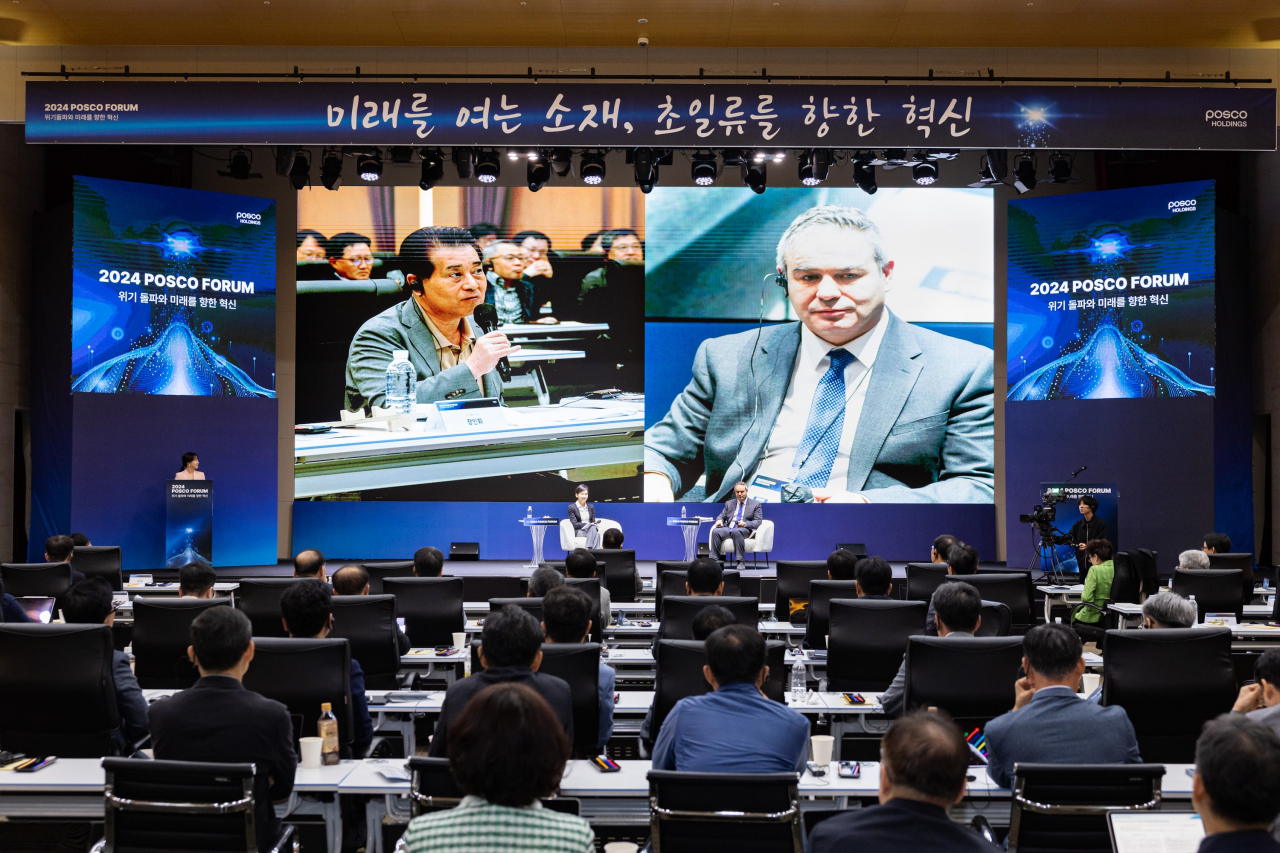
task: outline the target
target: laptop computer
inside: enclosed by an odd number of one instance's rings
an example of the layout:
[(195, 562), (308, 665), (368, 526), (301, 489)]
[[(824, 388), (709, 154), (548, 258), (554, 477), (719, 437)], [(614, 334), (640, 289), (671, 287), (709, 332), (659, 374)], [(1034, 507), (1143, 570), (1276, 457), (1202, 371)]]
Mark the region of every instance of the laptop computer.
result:
[(1192, 812), (1141, 811), (1137, 812), (1114, 812), (1107, 814), (1113, 853), (1195, 853), (1205, 835), (1202, 822), (1198, 814)]
[(50, 623), (53, 618), (56, 599), (52, 597), (15, 597), (28, 617), (34, 622), (45, 624)]

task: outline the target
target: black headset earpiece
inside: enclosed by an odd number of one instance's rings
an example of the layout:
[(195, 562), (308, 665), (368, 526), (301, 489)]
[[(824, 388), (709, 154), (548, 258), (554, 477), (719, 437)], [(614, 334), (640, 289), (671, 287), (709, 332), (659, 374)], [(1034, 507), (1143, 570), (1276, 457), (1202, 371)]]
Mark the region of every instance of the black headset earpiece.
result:
[(785, 291), (787, 290), (787, 277), (781, 273), (775, 273), (774, 276), (775, 283)]

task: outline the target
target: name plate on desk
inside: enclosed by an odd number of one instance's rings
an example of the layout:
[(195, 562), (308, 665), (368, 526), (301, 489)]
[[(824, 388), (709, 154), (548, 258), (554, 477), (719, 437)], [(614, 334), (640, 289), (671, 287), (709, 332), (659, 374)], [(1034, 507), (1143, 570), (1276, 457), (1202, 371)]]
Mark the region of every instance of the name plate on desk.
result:
[(509, 426), (504, 411), (496, 397), (464, 400), (437, 401), (435, 405), (440, 415), (445, 432), (460, 434), (491, 431)]

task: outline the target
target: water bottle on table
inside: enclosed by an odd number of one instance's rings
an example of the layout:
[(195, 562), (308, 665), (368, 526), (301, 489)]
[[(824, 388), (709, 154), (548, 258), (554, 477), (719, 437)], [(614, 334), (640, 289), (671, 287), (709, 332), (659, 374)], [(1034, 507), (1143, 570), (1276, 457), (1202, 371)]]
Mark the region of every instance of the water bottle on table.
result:
[(807, 675), (806, 668), (801, 658), (798, 655), (792, 667), (790, 689), (792, 703), (801, 703), (805, 701), (807, 694)]
[(416, 370), (408, 359), (408, 350), (393, 350), (393, 361), (388, 366), (386, 372), (386, 395), (385, 408), (390, 412), (397, 415), (411, 415), (416, 401)]

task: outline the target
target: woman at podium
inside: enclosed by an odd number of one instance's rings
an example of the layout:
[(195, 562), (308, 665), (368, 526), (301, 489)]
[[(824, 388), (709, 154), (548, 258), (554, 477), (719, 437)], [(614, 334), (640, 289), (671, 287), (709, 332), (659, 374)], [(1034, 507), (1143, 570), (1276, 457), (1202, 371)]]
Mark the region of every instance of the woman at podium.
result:
[(575, 490), (575, 502), (568, 507), (569, 518), (576, 533), (586, 538), (586, 548), (591, 549), (600, 547), (601, 536), (596, 521), (594, 505), (587, 503), (588, 493), (588, 488), (586, 484), (578, 484)]
[(199, 466), (199, 462), (198, 455), (194, 452), (188, 452), (183, 454), (182, 459), (182, 469), (174, 475), (174, 480), (204, 480), (206, 475), (198, 470)]

